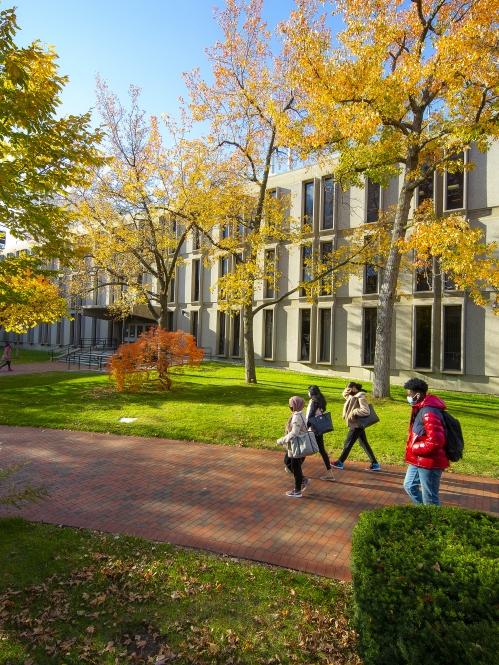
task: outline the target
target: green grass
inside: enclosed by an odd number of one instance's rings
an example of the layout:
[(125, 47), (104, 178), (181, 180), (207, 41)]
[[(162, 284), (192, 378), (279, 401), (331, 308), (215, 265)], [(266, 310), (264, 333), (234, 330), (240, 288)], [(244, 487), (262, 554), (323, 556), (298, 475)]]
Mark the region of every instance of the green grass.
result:
[(115, 537), (93, 532), (31, 523), (18, 519), (2, 519), (0, 525), (0, 662), (5, 665), (37, 664), (73, 664), (156, 663), (160, 655), (166, 655), (165, 662), (185, 663), (208, 664), (334, 663), (338, 665), (361, 665), (356, 651), (356, 637), (349, 623), (351, 585), (326, 579), (127, 537)]
[(26, 349), (24, 348), (16, 349), (14, 346), (12, 362), (14, 367), (17, 364), (41, 362), (45, 362), (51, 359), (51, 355), (50, 352), (43, 350)]
[[(228, 445), (263, 448), (275, 448), (275, 440), (281, 435), (289, 414), (288, 399), (293, 393), (306, 397), (308, 384), (317, 382), (326, 396), (336, 429), (325, 437), (326, 447), (336, 456), (341, 449), (346, 429), (341, 417), (343, 402), (341, 395), (346, 380), (265, 368), (258, 368), (258, 385), (244, 384), (244, 369), (239, 366), (208, 363), (197, 369), (187, 369), (175, 377), (172, 392), (151, 391), (139, 394), (116, 393), (108, 375), (72, 374), (61, 372), (0, 378), (0, 424), (83, 430), (200, 441)], [(464, 459), (451, 467), (453, 471), (499, 477), (499, 455), (497, 421), (499, 402), (498, 396), (442, 391), (437, 393), (446, 401), (451, 412), (462, 421), (466, 445)], [(382, 421), (368, 430), (368, 438), (382, 463), (403, 463), (406, 437), (410, 410), (402, 388), (393, 387), (393, 400), (379, 400), (376, 407)], [(365, 456), (358, 446), (354, 447), (350, 458), (364, 460)], [(120, 417), (133, 417), (138, 419), (132, 424), (119, 423)]]

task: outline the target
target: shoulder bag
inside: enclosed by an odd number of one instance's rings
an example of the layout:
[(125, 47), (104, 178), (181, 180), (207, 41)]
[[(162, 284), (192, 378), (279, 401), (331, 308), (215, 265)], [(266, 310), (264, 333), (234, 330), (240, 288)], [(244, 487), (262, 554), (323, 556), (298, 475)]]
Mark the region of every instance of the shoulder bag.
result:
[(334, 430), (332, 419), (330, 412), (325, 412), (319, 415), (309, 417), (308, 421), (316, 434), (324, 434), (330, 432)]
[[(314, 432), (309, 431), (304, 432), (304, 433), (294, 437), (288, 442), (288, 455), (293, 458), (302, 458), (319, 452), (319, 450)], [(306, 426), (304, 418), (302, 417), (305, 426)]]
[(361, 417), (357, 417), (358, 427), (362, 428), (366, 428), (370, 426), (379, 422), (380, 420), (373, 407), (370, 403), (369, 405), (369, 410), (370, 412), (368, 416)]

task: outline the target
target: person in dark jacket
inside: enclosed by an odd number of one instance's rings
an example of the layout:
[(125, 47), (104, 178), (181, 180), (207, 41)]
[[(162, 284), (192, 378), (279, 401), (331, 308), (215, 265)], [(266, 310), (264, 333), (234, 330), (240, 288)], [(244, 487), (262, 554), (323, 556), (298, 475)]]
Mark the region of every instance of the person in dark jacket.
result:
[(324, 442), (324, 435), (315, 431), (309, 420), (312, 416), (322, 415), (326, 410), (327, 403), (325, 398), (317, 385), (311, 385), (308, 389), (308, 395), (310, 399), (307, 409), (306, 414), (307, 427), (313, 431), (326, 469), (326, 474), (320, 477), (323, 480), (335, 481), (330, 460), (328, 454), (325, 449)]
[(428, 393), (428, 386), (425, 381), (417, 378), (412, 378), (404, 384), (407, 396), (407, 400), (412, 407), (408, 436), (406, 446), (405, 461), (409, 464), (404, 481), (404, 489), (415, 504), (427, 504), (440, 505), (439, 490), (442, 471), (450, 465), (445, 452), (446, 434), (442, 418), (439, 413), (446, 408), (445, 402), (439, 398)]

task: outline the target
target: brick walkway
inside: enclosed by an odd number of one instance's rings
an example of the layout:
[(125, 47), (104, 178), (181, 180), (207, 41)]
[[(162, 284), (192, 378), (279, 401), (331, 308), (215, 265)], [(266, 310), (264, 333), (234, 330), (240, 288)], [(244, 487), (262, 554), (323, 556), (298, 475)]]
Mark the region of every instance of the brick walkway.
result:
[[(361, 511), (391, 504), (408, 503), (401, 486), (404, 469), (391, 467), (380, 473), (365, 472), (366, 464), (349, 464), (347, 470), (336, 473), (337, 483), (318, 480), (323, 470), (321, 459), (316, 458), (305, 461), (306, 474), (312, 479), (303, 499), (290, 499), (283, 495), (293, 484), (283, 469), (281, 452), (227, 447), (159, 439), (28, 428), (0, 427), (0, 466), (18, 462), (31, 462), (18, 474), (20, 479), (44, 485), (51, 493), (50, 499), (17, 511), (0, 509), (2, 515), (19, 514), (33, 520), (135, 535), (301, 570), (339, 579), (350, 579), (349, 565), (351, 533)], [(445, 474), (441, 495), (444, 503), (499, 513), (499, 480)]]
[(79, 368), (74, 366), (72, 366), (68, 369), (67, 363), (48, 361), (16, 364), (15, 358), (12, 364), (13, 372), (8, 372), (7, 368), (3, 368), (0, 372), (0, 376), (8, 376), (12, 377), (21, 374), (46, 373), (44, 372), (61, 371), (65, 372), (70, 371), (98, 371), (92, 368), (89, 369), (84, 367)]

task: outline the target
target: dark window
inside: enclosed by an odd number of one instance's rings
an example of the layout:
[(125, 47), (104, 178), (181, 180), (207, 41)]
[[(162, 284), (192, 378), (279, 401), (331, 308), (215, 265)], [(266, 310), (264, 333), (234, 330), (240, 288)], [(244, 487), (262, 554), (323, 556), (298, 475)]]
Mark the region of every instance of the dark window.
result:
[(192, 311), (191, 312), (191, 333), (194, 338), (196, 342), (197, 345), (198, 343), (199, 321), (199, 312), (194, 310)]
[(172, 276), (169, 285), (169, 302), (175, 302), (175, 278), (176, 277)]
[(232, 355), (237, 357), (240, 356), (240, 339), (241, 327), (240, 325), (241, 321), (240, 314), (236, 313), (233, 317), (233, 336), (232, 351)]
[(377, 308), (364, 308), (363, 313), (363, 365), (374, 365), (377, 319)]
[(416, 268), (415, 275), (415, 291), (420, 292), (431, 291), (433, 288), (433, 272), (431, 262), (430, 264)]
[(380, 185), (375, 183), (368, 179), (367, 182), (367, 205), (366, 222), (373, 222), (377, 221), (379, 217), (380, 201), (381, 189)]
[(415, 323), (414, 332), (415, 336), (414, 345), (415, 347), (414, 362), (414, 368), (431, 368), (431, 355), (432, 333), (432, 306), (419, 306), (415, 308)]
[(168, 331), (174, 331), (174, 311), (168, 311), (167, 314), (167, 327)]
[(332, 177), (328, 177), (323, 180), (323, 212), (322, 229), (332, 229), (334, 221), (334, 181)]
[(200, 286), (201, 266), (201, 262), (198, 258), (192, 262), (192, 268), (193, 290), (193, 301), (198, 302), (200, 299)]
[(434, 194), (434, 171), (429, 171), (427, 175), (423, 181), (418, 187), (417, 192), (417, 206), (421, 205), (424, 201), (429, 200), (433, 200)]
[[(445, 181), (446, 185), (445, 198), (445, 206), (446, 210), (461, 209), (464, 207), (464, 172), (462, 171), (455, 173), (451, 173), (447, 170)], [(464, 162), (464, 154), (461, 153), (453, 157), (454, 160)]]
[(303, 222), (306, 224), (313, 225), (314, 197), (314, 182), (312, 181), (304, 184), (304, 213)]
[(201, 246), (201, 234), (197, 226), (194, 230), (193, 235), (193, 249), (195, 250), (199, 250)]
[(224, 238), (225, 239), (230, 237), (230, 225), (231, 224), (227, 223), (222, 226), (222, 238)]
[[(302, 282), (306, 282), (310, 280), (312, 276), (310, 266), (310, 260), (312, 256), (312, 245), (307, 245), (302, 247), (302, 267), (301, 274)], [(306, 295), (306, 291), (303, 287), (300, 292), (301, 297)]]
[(228, 272), (228, 257), (224, 257), (220, 259), (220, 277), (221, 277), (225, 276)]
[(365, 268), (364, 285), (364, 294), (374, 294), (378, 293), (378, 280), (379, 274), (378, 270), (376, 266), (372, 264), (366, 264)]
[(62, 345), (63, 343), (64, 323), (63, 319), (57, 323), (56, 334), (56, 344), (58, 345)]
[(225, 355), (226, 330), (226, 314), (223, 312), (219, 312), (218, 315), (219, 330), (218, 343), (218, 355)]
[(273, 358), (273, 310), (268, 309), (264, 311), (265, 318), (264, 321), (264, 358)]
[[(328, 241), (320, 243), (320, 260), (322, 265), (324, 269), (329, 260), (329, 258), (333, 250), (333, 245), (332, 241)], [(320, 295), (330, 295), (332, 292), (332, 273), (321, 279), (320, 288)]]
[(460, 371), (462, 363), (462, 335), (461, 331), (462, 309), (462, 305), (451, 305), (443, 307), (443, 370), (455, 370)]
[(275, 249), (269, 249), (265, 251), (265, 272), (266, 276), (265, 285), (265, 298), (275, 298), (275, 264), (276, 254)]
[(319, 309), (320, 342), (319, 351), (319, 362), (330, 362), (331, 322), (331, 309)]
[(309, 309), (302, 309), (300, 312), (300, 360), (305, 361), (309, 361), (310, 357), (310, 341), (311, 319), (311, 313)]
[(444, 273), (443, 281), (444, 283), (444, 290), (450, 291), (451, 290), (456, 290), (456, 285), (453, 279), (448, 274)]
[[(28, 330), (27, 336), (27, 340), (29, 344), (34, 344), (34, 328), (32, 328)], [(73, 321), (69, 322), (72, 324), (75, 322)]]

